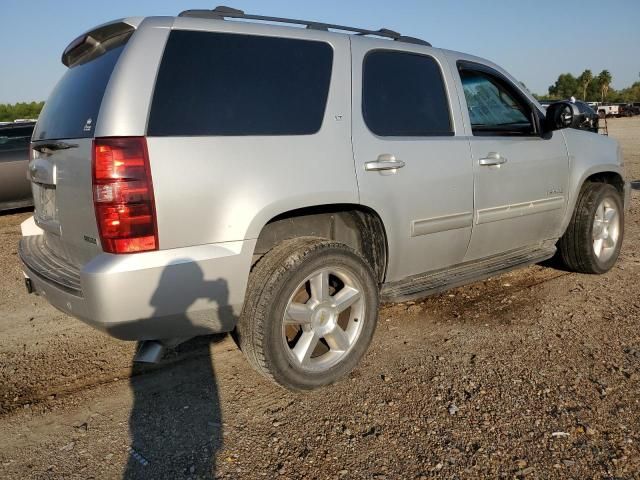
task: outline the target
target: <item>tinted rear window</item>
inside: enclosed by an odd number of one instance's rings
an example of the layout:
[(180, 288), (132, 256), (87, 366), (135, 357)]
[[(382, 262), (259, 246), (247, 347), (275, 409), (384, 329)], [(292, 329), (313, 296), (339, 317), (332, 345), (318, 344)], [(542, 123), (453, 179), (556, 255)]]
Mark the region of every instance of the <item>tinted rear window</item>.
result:
[(364, 60), (363, 83), (363, 115), (368, 128), (374, 133), (381, 136), (444, 136), (453, 134), (451, 124), (449, 107), (445, 88), (439, 65), (432, 57), (417, 54), (402, 52), (381, 50), (368, 53)]
[(173, 31), (170, 35), (159, 71), (149, 121), (148, 134), (158, 136), (180, 136), (297, 135), (314, 134), (320, 129), (324, 115), (331, 76), (333, 53), (331, 46), (323, 42), (234, 34), (185, 31)]
[(28, 150), (32, 134), (34, 129), (33, 125), (26, 125), (28, 126), (12, 127), (0, 127), (0, 153), (5, 151), (24, 150)]
[(80, 63), (68, 69), (56, 86), (47, 100), (38, 120), (34, 136), (36, 140), (92, 137), (95, 130), (95, 126), (104, 93), (112, 72), (125, 45), (121, 45), (86, 63)]

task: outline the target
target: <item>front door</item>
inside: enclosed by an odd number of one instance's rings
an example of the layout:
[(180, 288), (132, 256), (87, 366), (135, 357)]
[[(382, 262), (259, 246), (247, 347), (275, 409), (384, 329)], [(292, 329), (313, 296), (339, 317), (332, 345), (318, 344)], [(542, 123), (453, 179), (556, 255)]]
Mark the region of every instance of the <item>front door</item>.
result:
[(504, 75), (486, 66), (472, 63), (458, 62), (458, 69), (467, 109), (473, 162), (475, 197), (473, 234), (465, 260), (474, 260), (520, 248), (538, 245), (543, 241), (558, 238), (567, 201), (568, 156), (563, 134), (558, 131), (541, 134), (541, 114), (520, 90)]
[(450, 70), (442, 68), (443, 60), (439, 51), (380, 40), (380, 48), (372, 48), (370, 43), (352, 42), (353, 79), (353, 140), (354, 156), (361, 203), (373, 209), (381, 216), (386, 228), (389, 251), (389, 260), (386, 281), (391, 282), (413, 275), (459, 263), (463, 260), (470, 239), (473, 213), (473, 178), (468, 139), (455, 128), (461, 126), (461, 115)]

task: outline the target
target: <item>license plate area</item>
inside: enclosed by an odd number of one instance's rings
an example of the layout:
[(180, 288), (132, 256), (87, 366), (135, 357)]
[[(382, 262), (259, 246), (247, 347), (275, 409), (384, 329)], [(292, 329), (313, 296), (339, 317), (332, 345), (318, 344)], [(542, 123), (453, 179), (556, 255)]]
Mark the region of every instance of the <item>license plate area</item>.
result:
[(34, 217), (37, 225), (46, 230), (59, 234), (60, 230), (59, 226), (56, 199), (56, 186), (37, 183), (33, 183), (32, 188), (34, 200), (35, 212)]

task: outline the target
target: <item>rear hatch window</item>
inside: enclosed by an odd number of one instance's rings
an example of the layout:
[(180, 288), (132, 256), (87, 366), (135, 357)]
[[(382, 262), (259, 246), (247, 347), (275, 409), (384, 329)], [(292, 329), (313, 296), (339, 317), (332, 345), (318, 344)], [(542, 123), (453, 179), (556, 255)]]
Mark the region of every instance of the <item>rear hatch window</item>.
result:
[(86, 48), (84, 44), (80, 44), (75, 48), (82, 51), (80, 58), (74, 58), (75, 62), (70, 67), (51, 93), (39, 117), (33, 138), (35, 140), (44, 140), (86, 138), (93, 137), (100, 106), (109, 80), (120, 55), (131, 33), (127, 33), (105, 44), (100, 44), (92, 51)]
[(96, 130), (96, 123), (107, 86), (124, 47), (134, 30), (132, 26), (122, 22), (115, 22), (95, 29), (82, 35), (72, 42), (62, 55), (62, 62), (68, 69), (50, 95), (40, 116), (33, 137), (33, 151), (30, 167), (30, 174), (35, 207), (35, 221), (44, 231), (43, 240), (47, 256), (66, 268), (70, 266), (79, 268), (100, 252), (93, 200), (92, 167), (93, 138)]

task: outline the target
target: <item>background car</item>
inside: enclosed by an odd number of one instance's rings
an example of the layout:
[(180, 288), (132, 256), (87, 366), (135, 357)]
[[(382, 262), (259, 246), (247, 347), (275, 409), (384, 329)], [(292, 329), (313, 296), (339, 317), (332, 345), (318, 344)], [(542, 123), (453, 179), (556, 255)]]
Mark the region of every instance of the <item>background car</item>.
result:
[(33, 202), (30, 182), (27, 178), (27, 171), (29, 159), (29, 147), (32, 134), (35, 126), (35, 122), (15, 122), (0, 126), (0, 211), (31, 206)]
[(638, 108), (634, 107), (632, 103), (620, 103), (619, 106), (619, 116), (622, 117), (631, 117), (638, 114)]
[(590, 106), (586, 103), (581, 101), (574, 101), (580, 112), (584, 115), (584, 119), (582, 123), (579, 128), (582, 129), (592, 131), (598, 134), (599, 124), (599, 116), (597, 112)]
[(599, 104), (597, 110), (600, 118), (617, 117), (620, 115), (620, 109), (619, 105), (609, 104)]

